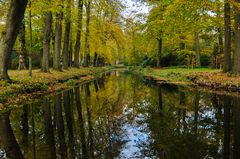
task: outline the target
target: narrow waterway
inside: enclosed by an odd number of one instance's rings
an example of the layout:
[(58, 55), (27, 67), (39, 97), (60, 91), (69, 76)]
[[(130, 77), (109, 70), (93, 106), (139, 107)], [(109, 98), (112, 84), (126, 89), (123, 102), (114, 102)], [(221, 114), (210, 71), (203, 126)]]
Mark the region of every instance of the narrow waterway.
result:
[(104, 76), (93, 81), (51, 96), (44, 97), (37, 102), (7, 111), (0, 112), (0, 158), (21, 159), (21, 158), (32, 159), (49, 159), (62, 158), (73, 159), (77, 158), (122, 159), (159, 159), (221, 159), (240, 158), (240, 98), (189, 90), (188, 88), (170, 85), (163, 85), (148, 81), (138, 76), (122, 72), (113, 72), (109, 75)]

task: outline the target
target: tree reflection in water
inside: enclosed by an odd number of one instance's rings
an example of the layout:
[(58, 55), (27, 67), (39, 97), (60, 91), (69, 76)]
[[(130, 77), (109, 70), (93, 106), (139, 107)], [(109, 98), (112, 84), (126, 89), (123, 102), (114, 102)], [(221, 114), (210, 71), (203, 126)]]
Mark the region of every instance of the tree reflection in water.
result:
[(97, 79), (92, 82), (84, 84), (71, 90), (65, 91), (51, 97), (46, 97), (38, 102), (8, 111), (4, 111), (0, 113), (0, 148), (1, 158), (42, 158), (43, 156), (47, 159), (62, 158), (147, 158), (175, 159), (210, 158), (238, 159), (240, 155), (240, 98), (237, 96), (234, 97), (201, 92), (197, 90), (193, 90), (180, 86), (161, 84), (156, 84), (148, 79), (147, 83), (137, 76), (124, 73), (114, 72), (109, 75)]
[(8, 111), (0, 114), (0, 141), (1, 147), (5, 150), (6, 156), (7, 157), (13, 159), (22, 159), (24, 158), (19, 146), (14, 135), (12, 128), (10, 124), (9, 115), (10, 115), (10, 111)]

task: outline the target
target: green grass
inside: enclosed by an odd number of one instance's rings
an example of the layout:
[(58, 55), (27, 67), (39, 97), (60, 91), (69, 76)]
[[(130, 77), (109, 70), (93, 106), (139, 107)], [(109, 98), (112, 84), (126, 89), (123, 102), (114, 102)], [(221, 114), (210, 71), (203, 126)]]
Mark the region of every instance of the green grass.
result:
[(158, 78), (163, 80), (167, 80), (173, 82), (189, 82), (188, 75), (192, 73), (196, 73), (209, 72), (209, 73), (220, 72), (220, 70), (208, 68), (195, 68), (191, 69), (185, 68), (176, 68), (173, 67), (169, 68), (164, 68), (160, 69), (148, 68), (143, 69), (142, 72), (144, 75), (151, 76), (155, 78)]
[(12, 98), (20, 94), (30, 94), (34, 92), (42, 91), (46, 91), (52, 86), (56, 84), (61, 84), (63, 81), (66, 86), (73, 86), (74, 84), (74, 79), (75, 77), (86, 76), (89, 78), (96, 76), (102, 73), (111, 69), (113, 68), (109, 67), (100, 67), (96, 68), (91, 67), (87, 68), (83, 68), (79, 69), (75, 68), (70, 68), (69, 70), (65, 70), (62, 72), (51, 70), (50, 73), (43, 73), (39, 70), (33, 70), (33, 76), (31, 77), (28, 76), (28, 71), (26, 70), (21, 71), (15, 70), (10, 70), (9, 73), (12, 83), (5, 82), (0, 80), (0, 106), (2, 102), (4, 103), (8, 100), (6, 99)]

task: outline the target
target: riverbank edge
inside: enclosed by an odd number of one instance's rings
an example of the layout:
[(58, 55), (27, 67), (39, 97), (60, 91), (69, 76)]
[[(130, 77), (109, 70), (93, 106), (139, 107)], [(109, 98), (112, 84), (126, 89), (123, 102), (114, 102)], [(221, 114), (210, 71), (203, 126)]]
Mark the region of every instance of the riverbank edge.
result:
[[(164, 84), (168, 84), (179, 85), (187, 87), (194, 90), (198, 90), (206, 92), (210, 92), (215, 93), (221, 95), (225, 94), (223, 95), (239, 96), (240, 90), (240, 77), (222, 73), (220, 70), (213, 70), (210, 72), (204, 71), (200, 72), (196, 72), (182, 73), (178, 71), (178, 69), (171, 71), (166, 75), (167, 74), (160, 74), (163, 69), (149, 68), (133, 68), (135, 69), (130, 69), (130, 72), (134, 72), (135, 73), (140, 74), (146, 78), (147, 79), (156, 81), (157, 83)], [(165, 71), (169, 68), (164, 68), (164, 72)]]
[[(2, 109), (6, 109), (19, 106), (25, 104), (27, 104), (26, 101), (31, 101), (40, 98), (44, 96), (56, 93), (65, 90), (72, 88), (84, 82), (87, 82), (93, 80), (98, 77), (99, 77), (104, 74), (115, 70), (119, 68), (109, 66), (109, 67), (88, 68), (86, 71), (82, 70), (78, 73), (74, 72), (74, 73), (75, 74), (71, 73), (67, 76), (56, 78), (53, 80), (47, 80), (47, 82), (42, 82), (31, 80), (29, 84), (25, 84), (25, 80), (22, 84), (21, 80), (13, 82), (16, 83), (20, 85), (25, 85), (26, 87), (12, 91), (1, 92), (0, 97), (0, 110)], [(48, 74), (50, 77), (56, 75), (54, 74)], [(85, 68), (80, 68), (83, 69)], [(7, 86), (6, 89), (7, 91)]]

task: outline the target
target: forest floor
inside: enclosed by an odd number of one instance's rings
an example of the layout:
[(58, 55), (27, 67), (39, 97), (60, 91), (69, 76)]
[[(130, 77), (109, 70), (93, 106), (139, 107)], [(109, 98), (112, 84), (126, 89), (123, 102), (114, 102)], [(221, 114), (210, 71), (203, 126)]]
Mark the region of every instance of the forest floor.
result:
[(203, 88), (208, 90), (219, 91), (230, 93), (239, 93), (240, 91), (240, 77), (229, 74), (222, 73), (222, 71), (217, 69), (203, 68), (196, 68), (192, 69), (184, 68), (163, 68), (159, 69), (153, 68), (146, 68), (139, 71), (145, 76), (153, 79), (159, 82), (160, 83), (168, 83), (185, 85), (189, 85), (194, 87)]
[(62, 72), (55, 71), (50, 69), (50, 73), (43, 73), (39, 70), (33, 70), (32, 78), (28, 76), (28, 71), (9, 70), (9, 73), (12, 83), (8, 83), (4, 81), (0, 81), (0, 109), (6, 108), (7, 106), (11, 105), (13, 106), (27, 100), (39, 97), (48, 94), (72, 87), (76, 85), (81, 82), (91, 80), (105, 72), (109, 71), (113, 69), (113, 67), (101, 67), (95, 68), (92, 67), (88, 68), (83, 68), (79, 69), (75, 68), (71, 68)]

